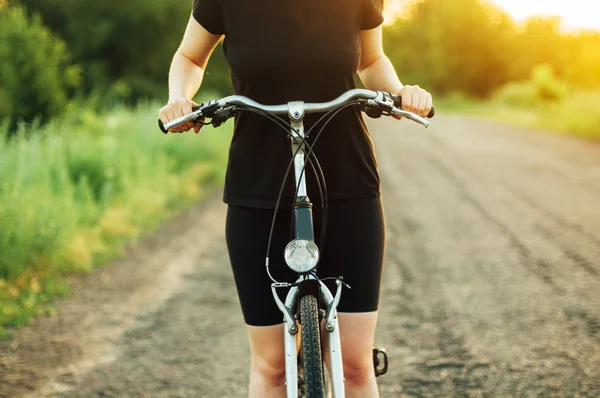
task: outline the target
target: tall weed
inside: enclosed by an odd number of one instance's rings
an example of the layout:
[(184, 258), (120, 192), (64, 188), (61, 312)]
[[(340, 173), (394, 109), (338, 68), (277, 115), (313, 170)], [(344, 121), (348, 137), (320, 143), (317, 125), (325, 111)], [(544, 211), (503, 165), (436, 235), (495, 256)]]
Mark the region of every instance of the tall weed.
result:
[[(125, 240), (137, 236), (158, 223), (172, 212), (183, 207), (199, 197), (207, 184), (213, 185), (223, 179), (231, 125), (215, 130), (206, 127), (201, 134), (163, 135), (157, 127), (156, 116), (159, 105), (147, 104), (136, 109), (117, 108), (102, 115), (82, 109), (73, 109), (62, 119), (52, 121), (42, 127), (23, 127), (21, 132), (11, 139), (0, 140), (0, 303), (2, 308), (9, 308), (8, 301), (13, 304), (10, 317), (0, 310), (0, 324), (13, 324), (24, 316), (16, 302), (22, 301), (22, 294), (31, 295), (31, 281), (42, 280), (40, 294), (44, 294), (45, 279), (66, 273), (86, 271), (115, 254)], [(6, 123), (0, 126), (0, 138), (8, 128)], [(28, 129), (38, 128), (33, 135)]]

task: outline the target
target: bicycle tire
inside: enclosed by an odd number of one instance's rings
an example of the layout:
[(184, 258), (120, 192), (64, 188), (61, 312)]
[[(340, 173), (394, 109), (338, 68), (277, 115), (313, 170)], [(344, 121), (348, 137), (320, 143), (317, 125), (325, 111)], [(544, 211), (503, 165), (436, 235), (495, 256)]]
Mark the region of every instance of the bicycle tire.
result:
[[(299, 355), (298, 366), (298, 398), (306, 398), (305, 386), (303, 364), (301, 355)], [(323, 361), (324, 387), (324, 398), (332, 398), (332, 388), (331, 383), (332, 381), (327, 367), (325, 361)]]
[(305, 295), (300, 300), (300, 322), (302, 326), (301, 337), (302, 352), (304, 369), (304, 383), (306, 398), (324, 398), (323, 367), (323, 363), (321, 350), (320, 333), (319, 310), (317, 298), (311, 295)]

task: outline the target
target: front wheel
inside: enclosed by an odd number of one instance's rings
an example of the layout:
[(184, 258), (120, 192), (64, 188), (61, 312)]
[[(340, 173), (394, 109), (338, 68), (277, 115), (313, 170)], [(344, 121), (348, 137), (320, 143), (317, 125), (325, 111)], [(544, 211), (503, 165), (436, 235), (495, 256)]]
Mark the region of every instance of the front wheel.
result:
[(305, 393), (307, 398), (320, 398), (324, 397), (323, 368), (323, 364), (321, 350), (320, 333), (319, 310), (317, 298), (311, 295), (305, 295), (300, 300), (300, 322), (302, 326), (301, 335), (302, 352), (304, 369), (304, 373)]

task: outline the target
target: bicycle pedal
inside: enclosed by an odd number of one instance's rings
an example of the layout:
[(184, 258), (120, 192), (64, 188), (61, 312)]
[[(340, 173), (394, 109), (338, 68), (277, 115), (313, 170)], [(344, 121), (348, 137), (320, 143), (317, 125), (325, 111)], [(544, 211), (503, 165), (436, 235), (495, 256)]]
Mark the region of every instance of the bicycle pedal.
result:
[(385, 348), (381, 347), (373, 347), (373, 354), (374, 368), (376, 377), (386, 374), (388, 370), (388, 357)]

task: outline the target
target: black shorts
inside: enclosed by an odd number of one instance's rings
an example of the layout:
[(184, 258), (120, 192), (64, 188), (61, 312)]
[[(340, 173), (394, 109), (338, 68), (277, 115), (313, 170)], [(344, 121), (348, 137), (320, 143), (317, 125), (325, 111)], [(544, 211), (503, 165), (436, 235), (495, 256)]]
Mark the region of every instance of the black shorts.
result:
[[(324, 246), (318, 270), (319, 278), (342, 276), (351, 289), (344, 288), (338, 308), (339, 312), (367, 312), (376, 311), (378, 307), (385, 243), (385, 226), (381, 197), (333, 201), (328, 208)], [(226, 224), (226, 237), (228, 249), (238, 293), (246, 324), (256, 326), (267, 326), (283, 323), (283, 316), (275, 303), (271, 290), (271, 282), (265, 267), (265, 261), (268, 238), (274, 211), (270, 210), (229, 205)], [(277, 220), (270, 249), (270, 272), (277, 281), (292, 282), (298, 278), (285, 264), (283, 256), (284, 249), (291, 237), (291, 210), (278, 210)], [(321, 208), (315, 204), (313, 211), (315, 227), (315, 240), (319, 245), (321, 234)], [(283, 300), (288, 289), (278, 289)], [(332, 280), (326, 283), (332, 291), (335, 284)]]

